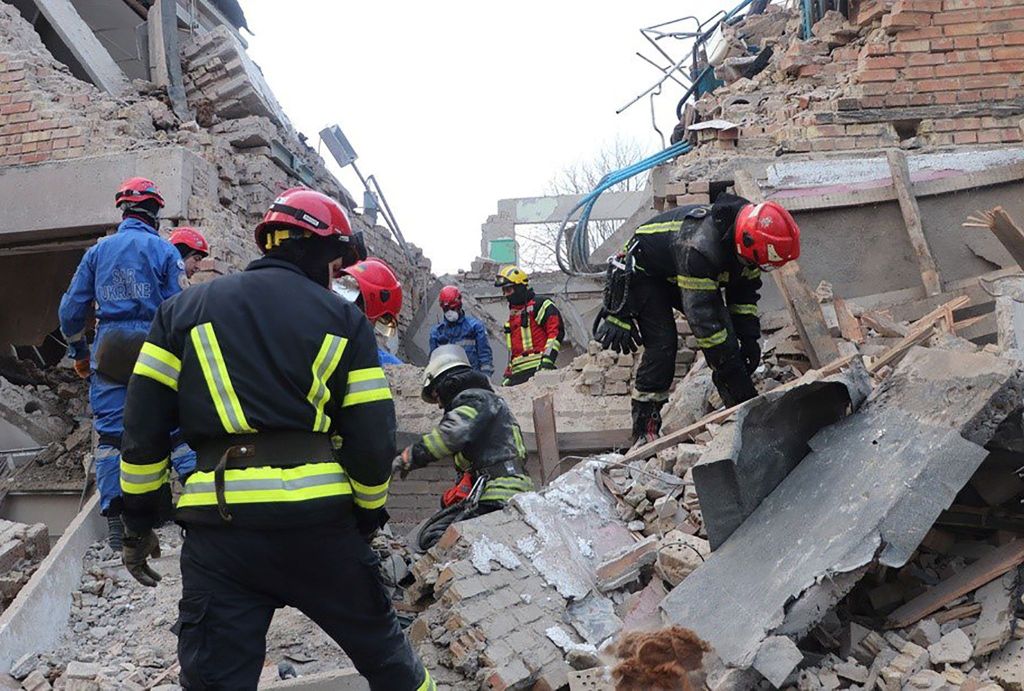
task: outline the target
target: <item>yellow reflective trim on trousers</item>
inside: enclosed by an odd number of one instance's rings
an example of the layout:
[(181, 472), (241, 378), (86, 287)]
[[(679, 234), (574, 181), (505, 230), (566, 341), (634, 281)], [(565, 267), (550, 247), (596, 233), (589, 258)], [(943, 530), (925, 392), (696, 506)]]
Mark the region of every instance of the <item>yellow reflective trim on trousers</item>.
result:
[(727, 340), (728, 334), (728, 329), (722, 329), (705, 338), (698, 338), (696, 339), (698, 347), (702, 348), (711, 348), (722, 344)]
[(141, 349), (137, 360), (133, 368), (133, 373), (150, 378), (176, 391), (178, 387), (178, 379), (181, 368), (181, 361), (174, 354), (149, 342), (145, 342)]
[(392, 396), (386, 376), (381, 366), (350, 371), (348, 375), (346, 394), (342, 402), (342, 407), (348, 407), (364, 403), (386, 400), (391, 400)]
[(715, 291), (719, 289), (718, 283), (714, 279), (681, 275), (677, 275), (675, 279), (677, 286), (686, 290), (711, 291)]
[(470, 420), (475, 419), (478, 415), (478, 411), (472, 407), (468, 405), (461, 405), (454, 409), (453, 412), (457, 413)]
[(331, 417), (325, 413), (325, 407), (331, 397), (331, 393), (327, 383), (334, 372), (345, 350), (348, 340), (340, 336), (327, 334), (312, 365), (312, 382), (306, 398), (315, 409), (313, 430), (317, 432), (326, 432), (330, 429)]
[[(353, 491), (348, 478), (339, 463), (313, 463), (289, 468), (263, 467), (239, 469), (229, 469), (225, 471), (225, 502), (229, 504), (268, 503), (285, 503), (337, 496), (351, 495)], [(196, 506), (212, 506), (217, 504), (213, 472), (197, 472), (189, 476), (177, 507), (182, 508)]]
[(257, 431), (250, 427), (246, 419), (239, 400), (232, 385), (212, 323), (207, 322), (193, 328), (190, 335), (196, 352), (212, 399), (223, 427), (229, 433), (234, 434)]
[(416, 691), (436, 691), (437, 688), (429, 673), (429, 671), (424, 668), (425, 677), (423, 682), (417, 687)]
[(119, 470), (119, 483), (123, 493), (130, 494), (142, 494), (155, 491), (168, 482), (170, 469), (169, 458), (165, 458), (160, 461), (148, 464), (135, 464), (127, 462), (122, 459)]
[(652, 234), (676, 231), (683, 225), (681, 220), (674, 221), (662, 222), (641, 226), (634, 232), (637, 234)]
[(743, 315), (758, 316), (758, 308), (757, 304), (744, 304), (738, 303), (729, 305), (729, 312), (738, 315)]
[(741, 273), (741, 277), (747, 279), (756, 279), (761, 277), (761, 271), (759, 267), (744, 267)]
[(367, 509), (376, 509), (382, 507), (386, 502), (390, 479), (379, 485), (365, 485), (357, 481), (350, 477), (349, 479), (353, 490), (354, 500), (357, 506)]

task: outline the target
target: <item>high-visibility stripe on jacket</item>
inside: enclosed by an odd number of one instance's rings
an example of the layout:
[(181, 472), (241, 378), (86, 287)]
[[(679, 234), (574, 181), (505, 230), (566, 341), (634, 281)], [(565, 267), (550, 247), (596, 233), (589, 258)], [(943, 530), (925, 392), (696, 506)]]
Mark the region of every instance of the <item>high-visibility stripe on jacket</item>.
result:
[[(224, 476), (224, 499), (233, 517), (232, 524), (247, 527), (287, 527), (336, 521), (345, 511), (382, 509), (386, 501), (394, 448), (395, 418), (389, 385), (379, 364), (373, 330), (358, 309), (308, 280), (296, 267), (278, 260), (262, 258), (243, 272), (192, 288), (161, 305), (137, 361), (129, 387), (122, 449), (121, 484), (125, 496), (126, 520), (139, 531), (153, 525), (170, 495), (167, 489), (169, 431), (180, 426), (183, 438), (200, 450), (206, 441), (227, 442), (233, 435), (248, 434), (259, 458), (259, 434), (295, 430), (325, 435), (323, 458), (297, 458), (283, 466), (227, 467)], [(178, 521), (220, 524), (211, 459), (200, 456), (199, 467), (187, 480), (177, 511)]]
[(506, 377), (524, 372), (535, 371), (543, 365), (553, 368), (564, 336), (564, 327), (560, 313), (551, 299), (543, 296), (534, 296), (523, 305), (512, 307), (508, 320), (505, 325), (506, 343), (509, 353), (509, 363), (505, 372)]

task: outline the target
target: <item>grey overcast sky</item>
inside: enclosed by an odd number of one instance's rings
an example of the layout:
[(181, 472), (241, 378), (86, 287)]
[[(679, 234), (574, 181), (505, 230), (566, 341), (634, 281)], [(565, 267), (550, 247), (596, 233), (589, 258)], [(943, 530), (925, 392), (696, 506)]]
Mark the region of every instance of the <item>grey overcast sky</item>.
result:
[[(497, 199), (544, 194), (551, 178), (566, 166), (589, 157), (617, 137), (636, 140), (650, 154), (662, 147), (652, 127), (647, 97), (619, 116), (614, 112), (652, 84), (660, 74), (634, 54), (637, 50), (653, 58), (660, 57), (638, 32), (640, 28), (695, 13), (705, 19), (717, 10), (732, 8), (739, 0), (647, 0), (628, 2), (581, 0), (518, 0), (514, 2), (426, 2), (410, 0), (368, 0), (360, 3), (331, 0), (241, 0), (254, 36), (248, 38), (251, 52), (295, 126), (317, 147), (320, 128), (339, 123), (358, 153), (361, 172), (377, 175), (407, 239), (423, 248), (438, 274), (468, 267), (479, 251), (480, 225), (495, 211)], [(659, 125), (667, 139), (675, 122), (674, 107), (683, 90), (670, 80), (654, 103)], [(362, 187), (351, 171), (341, 171), (340, 179), (359, 201)], [(665, 45), (671, 55), (682, 57), (681, 45)], [(338, 170), (324, 147), (322, 152), (336, 174)]]

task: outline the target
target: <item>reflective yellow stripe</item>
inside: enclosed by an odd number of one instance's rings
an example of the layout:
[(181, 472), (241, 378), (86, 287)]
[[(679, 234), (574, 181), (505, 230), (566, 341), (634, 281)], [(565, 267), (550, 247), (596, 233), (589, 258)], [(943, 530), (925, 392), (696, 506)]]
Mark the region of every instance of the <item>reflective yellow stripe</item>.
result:
[(723, 344), (727, 340), (728, 334), (727, 329), (722, 329), (705, 338), (698, 338), (696, 339), (698, 347), (703, 348), (708, 348)]
[(759, 267), (744, 267), (741, 273), (741, 277), (745, 279), (756, 279), (761, 277), (761, 271)]
[(546, 315), (548, 309), (553, 306), (553, 302), (550, 300), (544, 300), (539, 309), (535, 313), (535, 317), (537, 322), (543, 322)]
[(522, 436), (521, 430), (517, 424), (512, 424), (512, 431), (518, 455), (521, 458), (526, 458), (527, 452)]
[(637, 229), (636, 234), (651, 234), (675, 231), (679, 229), (682, 224), (681, 220), (662, 222), (641, 226)]
[[(290, 468), (262, 467), (239, 469), (229, 469), (225, 471), (225, 501), (229, 504), (270, 503), (285, 503), (352, 494), (352, 486), (339, 463), (312, 463)], [(189, 477), (177, 506), (181, 508), (195, 506), (211, 506), (217, 504), (213, 472), (195, 472)]]
[(386, 502), (390, 478), (381, 484), (372, 486), (363, 484), (351, 478), (349, 479), (352, 486), (356, 505), (368, 509), (374, 509), (382, 507)]
[(528, 353), (533, 351), (532, 329), (531, 329), (529, 316), (527, 313), (526, 316), (525, 323), (521, 325), (521, 331), (522, 347), (524, 352)]
[(718, 274), (717, 280), (720, 284), (724, 283), (728, 283), (730, 279), (730, 274), (727, 270)]
[(417, 691), (436, 691), (437, 688), (430, 675), (428, 670), (424, 669), (425, 676), (424, 680), (416, 690)]
[(342, 408), (365, 403), (392, 399), (391, 393), (385, 373), (381, 367), (373, 367), (349, 372), (346, 394), (342, 403)]
[(471, 420), (478, 416), (478, 411), (472, 407), (468, 405), (461, 405), (454, 409), (453, 412), (457, 413)]
[(618, 327), (627, 331), (630, 331), (632, 327), (631, 324), (611, 315), (604, 317), (608, 322)]
[(232, 384), (212, 324), (208, 322), (194, 327), (191, 332), (191, 338), (196, 352), (212, 399), (223, 426), (228, 433), (236, 434), (256, 431), (248, 423)]
[(460, 470), (465, 471), (469, 470), (471, 464), (461, 451), (455, 454), (454, 459), (456, 467)]
[(148, 464), (135, 464), (126, 462), (122, 459), (120, 463), (120, 486), (124, 494), (142, 494), (155, 491), (168, 482), (170, 469), (169, 458), (165, 458), (160, 461)]
[(174, 354), (149, 342), (144, 342), (132, 373), (150, 378), (176, 391), (178, 387), (178, 378), (181, 368), (181, 361)]
[(422, 439), (429, 453), (437, 459), (452, 455), (451, 451), (444, 442), (438, 430), (435, 429), (424, 435)]
[(331, 396), (327, 382), (333, 374), (347, 345), (347, 339), (333, 334), (327, 334), (312, 365), (312, 381), (310, 389), (307, 395), (307, 399), (313, 406), (315, 410), (313, 429), (317, 432), (326, 432), (330, 429), (331, 417), (325, 413), (325, 407)]
[(710, 291), (714, 291), (719, 289), (717, 282), (713, 279), (707, 278), (678, 275), (675, 278), (677, 286), (683, 289), (689, 290)]
[(739, 315), (743, 315), (758, 316), (758, 308), (757, 304), (733, 304), (729, 306), (729, 311), (734, 314)]

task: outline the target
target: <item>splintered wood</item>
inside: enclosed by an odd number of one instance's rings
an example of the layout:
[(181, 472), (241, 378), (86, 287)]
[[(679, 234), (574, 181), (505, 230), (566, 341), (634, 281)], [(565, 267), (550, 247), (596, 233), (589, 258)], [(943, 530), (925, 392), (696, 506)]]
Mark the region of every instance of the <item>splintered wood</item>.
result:
[(1004, 246), (1019, 266), (1024, 268), (1024, 231), (1020, 230), (1006, 211), (1001, 207), (997, 207), (983, 212), (979, 211), (975, 216), (971, 216), (962, 226), (970, 228), (981, 228), (990, 230)]
[(894, 346), (873, 360), (867, 368), (873, 375), (886, 366), (893, 365), (901, 359), (911, 347), (924, 341), (931, 335), (932, 329), (938, 322), (942, 321), (946, 322), (946, 330), (951, 332), (954, 327), (953, 311), (963, 308), (971, 302), (970, 298), (966, 296), (960, 296), (942, 305), (910, 325), (906, 335)]

